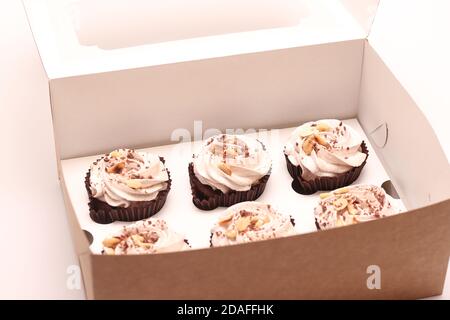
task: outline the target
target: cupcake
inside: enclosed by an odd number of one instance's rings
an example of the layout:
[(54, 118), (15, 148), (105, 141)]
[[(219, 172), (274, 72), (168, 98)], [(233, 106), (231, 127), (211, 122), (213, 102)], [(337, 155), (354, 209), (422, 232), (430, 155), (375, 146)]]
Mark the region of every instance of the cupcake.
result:
[(171, 184), (170, 175), (164, 164), (164, 159), (149, 153), (139, 152), (129, 149), (119, 149), (107, 154), (93, 163), (86, 176), (85, 183), (89, 197), (90, 216), (97, 223), (110, 223), (114, 221), (133, 221), (145, 219), (157, 213), (164, 206)]
[(104, 239), (103, 244), (103, 254), (112, 255), (149, 254), (168, 252), (181, 251), (190, 248), (183, 236), (168, 229), (167, 223), (161, 219), (150, 218), (145, 220), (139, 221), (128, 226), (124, 226), (121, 232), (116, 235)]
[(392, 206), (385, 191), (381, 188), (373, 185), (355, 185), (347, 187), (341, 188), (328, 193), (324, 193), (320, 195), (321, 200), (314, 211), (317, 229), (322, 230), (369, 221), (397, 214), (399, 211)]
[(311, 194), (319, 190), (331, 190), (349, 185), (357, 179), (366, 162), (368, 154), (367, 148), (364, 142), (357, 132), (349, 126), (339, 120), (329, 119), (305, 123), (296, 129), (289, 138), (284, 150), (288, 170), (294, 181), (293, 186), (296, 191), (303, 194)]
[(271, 167), (271, 161), (267, 152), (263, 144), (257, 140), (246, 136), (236, 135), (220, 134), (211, 138), (206, 141), (198, 154), (194, 155), (193, 160), (189, 165), (189, 175), (193, 198), (193, 202), (199, 209), (206, 210), (211, 210), (220, 206), (227, 207), (239, 202), (256, 200), (263, 192), (270, 175)]
[(211, 247), (215, 247), (264, 240), (293, 235), (295, 234), (294, 223), (293, 219), (289, 215), (284, 215), (274, 209), (271, 205), (251, 201), (237, 204), (230, 207), (225, 212), (218, 220), (211, 232)]

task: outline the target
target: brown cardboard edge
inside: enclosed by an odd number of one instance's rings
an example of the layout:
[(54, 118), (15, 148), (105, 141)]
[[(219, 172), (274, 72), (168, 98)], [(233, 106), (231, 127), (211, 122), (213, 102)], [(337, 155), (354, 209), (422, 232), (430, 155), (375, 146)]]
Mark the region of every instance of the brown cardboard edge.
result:
[[(278, 239), (225, 247), (194, 250), (183, 252), (141, 256), (115, 256), (89, 255), (89, 261), (85, 261), (83, 271), (88, 273), (85, 277), (87, 284), (89, 298), (104, 299), (413, 299), (442, 294), (450, 248), (450, 199), (436, 204), (383, 219), (350, 226)], [(368, 275), (365, 268), (373, 264), (380, 265), (382, 272), (382, 290), (369, 290), (366, 285)]]
[(83, 281), (86, 298), (90, 300), (94, 299), (95, 294), (94, 287), (95, 279), (93, 278), (92, 265), (93, 260), (92, 258), (92, 254), (88, 252), (85, 253), (81, 254), (80, 254), (78, 258), (79, 258), (80, 267), (82, 274)]

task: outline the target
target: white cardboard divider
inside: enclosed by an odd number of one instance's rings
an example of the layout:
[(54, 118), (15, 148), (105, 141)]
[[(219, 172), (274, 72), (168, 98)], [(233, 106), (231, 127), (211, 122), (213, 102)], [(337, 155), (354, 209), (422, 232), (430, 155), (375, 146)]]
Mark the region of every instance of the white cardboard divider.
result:
[(266, 128), (270, 129), (294, 126), (306, 121), (324, 118), (338, 118), (343, 119), (356, 117), (364, 40), (354, 40), (341, 42), (256, 53), (128, 70), (51, 80), (50, 85), (54, 128), (61, 159), (65, 159), (102, 153), (121, 147), (147, 147), (169, 144), (172, 132), (176, 129), (183, 128), (193, 132), (193, 122), (201, 119), (204, 128)]
[[(193, 206), (188, 174), (188, 165), (201, 142), (197, 141), (193, 143), (188, 142), (144, 149), (143, 151), (154, 153), (164, 157), (172, 178), (172, 188), (169, 194), (165, 205), (155, 217), (160, 217), (167, 221), (170, 228), (186, 236), (193, 249), (209, 247), (210, 230), (219, 215), (224, 212), (225, 208), (218, 208), (212, 211), (202, 211)], [(313, 195), (300, 195), (291, 188), (292, 179), (287, 171), (283, 151), (283, 147), (290, 134), (295, 128), (273, 130), (251, 134), (261, 140), (267, 148), (273, 161), (272, 172), (264, 193), (257, 201), (271, 204), (284, 213), (289, 214), (295, 219), (295, 229), (299, 234), (316, 231), (313, 211), (319, 200), (319, 192)], [(62, 172), (67, 189), (70, 201), (78, 218), (81, 228), (92, 233), (94, 240), (91, 249), (93, 253), (100, 253), (102, 249), (102, 239), (118, 230), (124, 225), (131, 224), (127, 222), (115, 222), (111, 224), (103, 225), (94, 222), (89, 215), (87, 192), (84, 183), (84, 178), (91, 163), (98, 159), (99, 155), (72, 159), (62, 161)], [(358, 132), (366, 142), (369, 150), (369, 155), (366, 165), (359, 178), (354, 184), (373, 184), (379, 186), (389, 178), (356, 118), (343, 121)], [(403, 211), (404, 207), (401, 201), (392, 199), (393, 205)]]

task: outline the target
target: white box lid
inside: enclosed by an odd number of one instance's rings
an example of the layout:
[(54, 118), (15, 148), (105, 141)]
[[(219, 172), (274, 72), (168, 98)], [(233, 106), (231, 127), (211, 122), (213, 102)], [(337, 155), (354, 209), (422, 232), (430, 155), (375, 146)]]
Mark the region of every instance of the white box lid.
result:
[(29, 20), (45, 69), (50, 79), (178, 62), (308, 45), (366, 38), (378, 0), (215, 0), (192, 0), (188, 2), (182, 0), (152, 1), (144, 0), (24, 0)]

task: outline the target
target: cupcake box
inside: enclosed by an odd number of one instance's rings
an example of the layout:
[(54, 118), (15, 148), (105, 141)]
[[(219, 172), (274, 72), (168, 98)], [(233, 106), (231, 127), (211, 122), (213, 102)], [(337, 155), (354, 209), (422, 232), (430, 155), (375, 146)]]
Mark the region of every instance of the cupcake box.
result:
[[(297, 12), (298, 24), (292, 24), (292, 18), (279, 13), (281, 21), (275, 29), (272, 21), (264, 22), (264, 10), (254, 10), (249, 16), (259, 15), (257, 30), (242, 26), (237, 33), (200, 36), (195, 32), (176, 41), (168, 37), (155, 44), (142, 32), (140, 46), (122, 46), (111, 37), (104, 41), (110, 44), (107, 49), (95, 41), (85, 44), (79, 34), (95, 32), (95, 24), (84, 24), (83, 12), (92, 9), (85, 1), (23, 1), (48, 79), (59, 175), (67, 212), (88, 298), (143, 298), (148, 299), (249, 298), (418, 298), (442, 293), (450, 250), (450, 180), (448, 140), (435, 114), (445, 109), (413, 100), (418, 94), (419, 86), (406, 86), (392, 44), (412, 39), (402, 30), (414, 30), (407, 15), (414, 15), (414, 5), (401, 17), (393, 14), (396, 4), (371, 0), (326, 2), (302, 1), (291, 12)], [(207, 129), (255, 128), (254, 136), (261, 140), (272, 158), (271, 176), (259, 201), (272, 204), (294, 219), (297, 235), (253, 243), (209, 248), (211, 227), (226, 208), (204, 212), (193, 206), (187, 168)], [(302, 195), (293, 191), (282, 148), (294, 128), (307, 121), (327, 118), (342, 119), (362, 136), (371, 155), (356, 182), (394, 187), (400, 198), (392, 200), (407, 212), (387, 218), (324, 231), (316, 231), (313, 211), (320, 194)], [(102, 154), (120, 147), (142, 149), (164, 157), (173, 182), (165, 204), (155, 217), (165, 219), (173, 230), (185, 236), (192, 250), (158, 254), (113, 256), (101, 255), (101, 242), (108, 235), (116, 232), (127, 223), (96, 224), (90, 217), (84, 179), (90, 164)], [(381, 270), (381, 289), (370, 289), (367, 283), (374, 265)], [(195, 20), (206, 25), (211, 22), (200, 16)], [(113, 24), (116, 12), (106, 12)], [(190, 137), (199, 141), (174, 143)], [(237, 3), (228, 10), (242, 10)], [(276, 3), (267, 1), (266, 11)], [(285, 1), (282, 5), (288, 7), (293, 2)]]

